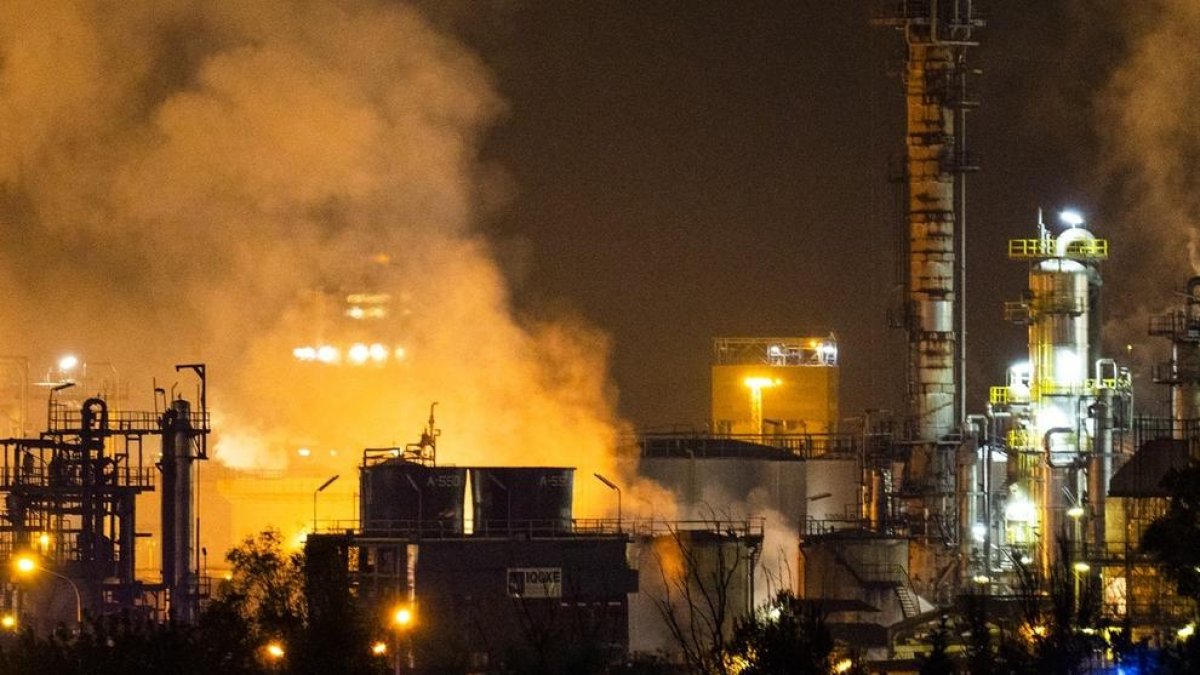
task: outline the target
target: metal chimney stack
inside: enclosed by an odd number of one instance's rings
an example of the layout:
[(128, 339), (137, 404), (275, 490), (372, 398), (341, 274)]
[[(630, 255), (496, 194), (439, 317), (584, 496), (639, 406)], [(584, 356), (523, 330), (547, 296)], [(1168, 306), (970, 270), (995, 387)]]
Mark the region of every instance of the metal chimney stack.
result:
[(161, 422), (163, 434), (161, 467), (162, 475), (161, 513), (162, 517), (162, 564), (163, 582), (168, 592), (170, 620), (190, 623), (195, 620), (198, 609), (198, 581), (192, 564), (195, 554), (193, 543), (195, 538), (193, 504), (194, 493), (193, 464), (197, 458), (194, 439), (200, 432), (191, 424), (191, 406), (187, 400), (177, 399), (171, 403)]
[(968, 48), (976, 45), (971, 35), (983, 23), (975, 18), (971, 0), (912, 0), (898, 3), (890, 17), (880, 22), (901, 29), (905, 36), (907, 50), (904, 77), (907, 111), (905, 168), (908, 271), (904, 314), (909, 346), (909, 439), (915, 443), (908, 477), (915, 487), (932, 488), (954, 473), (952, 450), (940, 452), (939, 447), (956, 445), (964, 413), (962, 400), (964, 343), (962, 278), (964, 272), (961, 251), (965, 219), (965, 172), (974, 170), (965, 154), (965, 114), (976, 103), (966, 90), (970, 74), (964, 61)]

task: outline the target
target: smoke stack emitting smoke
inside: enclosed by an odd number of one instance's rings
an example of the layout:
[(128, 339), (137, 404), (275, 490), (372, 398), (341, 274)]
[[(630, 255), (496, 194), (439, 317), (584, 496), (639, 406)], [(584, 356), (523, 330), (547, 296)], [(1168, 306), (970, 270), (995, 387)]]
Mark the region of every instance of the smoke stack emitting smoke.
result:
[[(615, 458), (620, 429), (607, 380), (607, 340), (578, 321), (530, 324), (514, 319), (501, 272), (472, 223), (480, 180), (475, 150), (481, 134), (505, 109), (482, 63), (451, 38), (435, 32), (416, 10), (399, 3), (259, 0), (250, 3), (160, 2), (151, 3), (49, 2), (6, 2), (0, 11), (0, 212), (5, 235), (0, 246), (0, 337), (6, 353), (27, 354), (38, 364), (67, 348), (113, 361), (134, 390), (186, 360), (209, 363), (217, 459), (234, 466), (282, 466), (301, 444), (337, 449), (348, 465), (362, 448), (416, 440), (432, 400), (440, 401), (441, 460), (461, 464), (532, 464), (578, 466), (577, 512), (596, 514), (610, 508), (612, 495), (589, 477), (596, 470), (630, 482), (632, 473)], [(296, 361), (292, 350), (308, 343), (365, 340), (341, 316), (343, 295), (363, 287), (392, 295), (394, 312), (368, 329), (404, 349), (403, 362), (383, 368), (340, 368)]]

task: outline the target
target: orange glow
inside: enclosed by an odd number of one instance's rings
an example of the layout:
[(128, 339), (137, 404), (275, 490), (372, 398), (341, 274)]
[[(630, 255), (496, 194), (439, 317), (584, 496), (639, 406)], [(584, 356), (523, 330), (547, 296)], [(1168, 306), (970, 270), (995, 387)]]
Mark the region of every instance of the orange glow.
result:
[(744, 380), (744, 384), (748, 387), (755, 390), (765, 388), (769, 388), (780, 384), (780, 380), (766, 377), (748, 377)]
[(23, 574), (30, 574), (39, 568), (37, 562), (32, 556), (26, 555), (20, 555), (14, 559), (14, 567), (17, 572)]
[[(103, 66), (131, 62), (158, 73), (149, 45), (173, 36), (179, 18), (168, 3), (147, 3), (146, 8), (95, 13), (76, 3), (48, 3), (4, 32), (5, 46), (24, 45), (22, 67), (7, 70), (1, 118), (8, 142), (0, 162), (0, 181), (24, 206), (3, 209), (8, 228), (23, 234), (0, 242), (9, 265), (0, 276), (0, 305), (9, 326), (31, 327), (6, 333), (5, 351), (54, 367), (62, 344), (119, 367), (127, 411), (154, 410), (153, 379), (196, 354), (209, 365), (212, 413), (211, 459), (201, 470), (200, 540), (214, 561), (242, 538), (273, 524), (288, 534), (313, 520), (312, 490), (329, 474), (355, 475), (361, 449), (417, 440), (431, 400), (439, 400), (440, 463), (576, 466), (580, 477), (599, 472), (623, 485), (629, 517), (642, 507), (669, 516), (665, 492), (643, 482), (641, 502), (632, 464), (617, 452), (629, 428), (616, 414), (608, 335), (569, 315), (535, 320), (515, 313), (504, 270), (475, 224), (480, 190), (476, 150), (505, 106), (483, 64), (463, 45), (402, 3), (369, 3), (356, 12), (331, 11), (325, 4), (260, 0), (251, 12), (220, 3), (198, 3), (195, 18), (199, 57), (168, 83)], [(582, 518), (610, 515), (615, 507), (606, 487), (578, 479), (574, 512)], [(321, 520), (352, 519), (355, 481), (344, 481), (319, 499)], [(85, 285), (67, 273), (86, 249), (99, 273)], [(49, 306), (57, 316), (97, 317), (80, 325), (44, 320)], [(138, 500), (139, 516), (156, 514), (157, 494)], [(364, 53), (396, 68), (360, 68)], [(192, 381), (181, 381), (177, 393), (196, 402)], [(261, 35), (263, 49), (240, 48), (250, 34)], [(361, 352), (365, 344), (369, 367), (347, 367)], [(138, 552), (146, 562), (156, 558), (153, 549)]]

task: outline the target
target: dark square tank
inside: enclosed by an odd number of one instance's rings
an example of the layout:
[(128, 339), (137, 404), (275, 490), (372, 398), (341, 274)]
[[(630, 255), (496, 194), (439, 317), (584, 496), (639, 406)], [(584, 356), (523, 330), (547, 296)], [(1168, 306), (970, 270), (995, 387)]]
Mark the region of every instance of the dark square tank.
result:
[(430, 467), (397, 458), (361, 468), (360, 489), (360, 512), (362, 516), (362, 530), (367, 534), (418, 533), (425, 536), (461, 535), (463, 531), (463, 511), (467, 469), (456, 467)]
[(471, 468), (475, 534), (494, 534), (527, 533), (533, 536), (542, 536), (571, 532), (574, 468), (512, 467)]

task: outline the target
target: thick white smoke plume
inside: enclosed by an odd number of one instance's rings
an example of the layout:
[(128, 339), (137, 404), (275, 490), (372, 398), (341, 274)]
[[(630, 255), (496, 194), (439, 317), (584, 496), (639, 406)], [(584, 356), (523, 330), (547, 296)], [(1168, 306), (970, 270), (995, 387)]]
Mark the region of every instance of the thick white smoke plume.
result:
[(1099, 97), (1100, 129), (1104, 137), (1105, 181), (1115, 203), (1109, 206), (1117, 232), (1111, 236), (1114, 245), (1111, 279), (1119, 284), (1119, 292), (1109, 294), (1113, 330), (1123, 343), (1140, 344), (1145, 339), (1146, 317), (1180, 303), (1171, 293), (1182, 288), (1189, 277), (1200, 273), (1200, 119), (1196, 113), (1200, 106), (1200, 4), (1192, 0), (1157, 0), (1145, 2), (1126, 0), (1123, 24), (1130, 32), (1127, 55)]
[[(415, 441), (433, 400), (440, 401), (441, 460), (461, 464), (532, 464), (578, 466), (577, 494), (596, 511), (613, 503), (607, 489), (590, 479), (592, 470), (622, 475), (614, 457), (619, 430), (606, 377), (607, 339), (576, 320), (534, 324), (514, 319), (502, 274), (474, 224), (482, 184), (476, 150), (482, 133), (505, 109), (482, 63), (454, 39), (434, 30), (418, 11), (401, 2), (270, 0), (243, 2), (160, 1), (132, 3), (9, 0), (0, 8), (0, 352), (28, 355), (36, 366), (69, 348), (110, 363), (137, 393), (182, 361), (209, 364), (217, 459), (233, 466), (284, 467), (300, 446), (339, 451), (347, 484), (361, 448)], [(295, 360), (298, 346), (385, 344), (388, 366), (332, 366)], [(390, 294), (386, 318), (357, 322), (345, 316), (348, 293)]]

